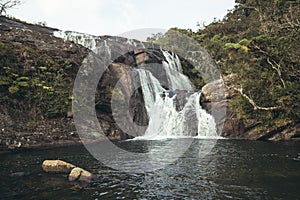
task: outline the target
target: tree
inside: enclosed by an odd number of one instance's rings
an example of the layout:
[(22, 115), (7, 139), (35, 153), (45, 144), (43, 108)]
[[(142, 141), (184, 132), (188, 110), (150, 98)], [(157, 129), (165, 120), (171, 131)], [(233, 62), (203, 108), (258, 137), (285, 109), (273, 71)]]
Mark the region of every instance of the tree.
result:
[(148, 36), (146, 40), (148, 41), (146, 42), (153, 42), (157, 40), (158, 40), (163, 37), (164, 34), (161, 32), (157, 32), (159, 33), (152, 33), (152, 34), (149, 38)]
[(3, 16), (1, 15), (6, 14), (7, 9), (8, 9), (12, 8), (21, 4), (21, 1), (19, 0), (0, 0), (0, 16)]

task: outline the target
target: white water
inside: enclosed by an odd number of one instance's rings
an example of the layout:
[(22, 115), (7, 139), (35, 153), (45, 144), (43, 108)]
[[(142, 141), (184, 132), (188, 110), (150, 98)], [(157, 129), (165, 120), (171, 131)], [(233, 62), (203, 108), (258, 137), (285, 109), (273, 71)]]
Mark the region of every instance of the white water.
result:
[(170, 54), (169, 52), (165, 51), (162, 50), (164, 56), (165, 56), (166, 59), (167, 60), (162, 62), (164, 69), (166, 70), (167, 78), (171, 88), (174, 90), (176, 89), (183, 90), (193, 91), (193, 87), (188, 77), (183, 74), (181, 63), (177, 55), (175, 54)]
[[(187, 97), (187, 102), (181, 111), (176, 111), (176, 102), (175, 104), (176, 95), (169, 97), (166, 90), (161, 86), (159, 82), (151, 73), (152, 72), (142, 69), (138, 70), (141, 83), (145, 105), (149, 118), (149, 124), (144, 136), (135, 139), (159, 139), (185, 137), (210, 138), (218, 138), (216, 130), (216, 125), (213, 117), (200, 107), (200, 99), (201, 93), (195, 93)], [(177, 55), (171, 55), (170, 53), (163, 51), (167, 61), (163, 65), (172, 90), (178, 89), (191, 91), (193, 88), (188, 78), (182, 73), (182, 69), (180, 61)], [(164, 91), (166, 94), (164, 99), (161, 95)]]
[(158, 80), (153, 76), (151, 72), (143, 69), (138, 69), (139, 76), (143, 93), (144, 101), (147, 112), (150, 113), (156, 101), (156, 100), (160, 99), (160, 94), (162, 94), (165, 89), (161, 87), (161, 86)]
[(99, 40), (99, 37), (93, 36), (94, 35), (84, 34), (80, 33), (71, 31), (56, 31), (53, 33), (55, 37), (61, 38), (65, 40), (66, 41), (73, 41), (73, 42), (81, 45), (93, 51), (96, 51), (97, 47), (97, 40)]
[(194, 136), (206, 138), (215, 138), (218, 136), (216, 132), (215, 126), (215, 122), (212, 116), (208, 114), (205, 110), (203, 110), (199, 104), (200, 93), (194, 93), (189, 97), (187, 102), (184, 107), (181, 111), (176, 111), (176, 106), (174, 102), (175, 96), (171, 98), (166, 96), (165, 99), (158, 97), (151, 109), (148, 113), (150, 119), (148, 127), (144, 136), (144, 138), (152, 139), (155, 138), (161, 139), (162, 138), (185, 137)]
[(111, 50), (106, 40), (104, 40), (99, 37), (87, 34), (80, 33), (76, 32), (68, 31), (56, 31), (52, 34), (56, 37), (64, 39), (66, 41), (71, 41), (77, 44), (79, 44), (91, 50), (102, 58), (103, 60), (108, 61), (111, 59)]

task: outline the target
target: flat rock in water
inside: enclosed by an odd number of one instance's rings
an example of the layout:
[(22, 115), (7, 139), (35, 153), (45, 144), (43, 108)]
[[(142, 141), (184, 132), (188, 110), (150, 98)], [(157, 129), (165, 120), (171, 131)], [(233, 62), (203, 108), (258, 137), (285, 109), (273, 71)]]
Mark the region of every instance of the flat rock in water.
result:
[(45, 160), (42, 165), (42, 167), (45, 172), (58, 173), (70, 173), (76, 166), (73, 165), (64, 161), (58, 160)]

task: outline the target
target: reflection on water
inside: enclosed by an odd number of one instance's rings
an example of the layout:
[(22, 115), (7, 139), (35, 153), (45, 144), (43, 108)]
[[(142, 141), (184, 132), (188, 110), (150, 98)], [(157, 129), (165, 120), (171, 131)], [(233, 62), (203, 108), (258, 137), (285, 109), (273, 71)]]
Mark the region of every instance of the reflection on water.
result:
[[(189, 149), (174, 162), (170, 162), (166, 167), (152, 172), (140, 173), (125, 173), (114, 170), (105, 166), (95, 159), (81, 146), (44, 150), (28, 151), (20, 153), (0, 154), (0, 199), (122, 199), (126, 198), (133, 199), (297, 199), (300, 195), (298, 187), (300, 183), (300, 162), (293, 159), (300, 151), (298, 143), (280, 143), (276, 144), (263, 142), (218, 140), (212, 149), (203, 156), (203, 143), (213, 142), (209, 140), (195, 140)], [(68, 182), (66, 175), (42, 173), (41, 164), (44, 159), (61, 159), (73, 163), (78, 166), (85, 168), (98, 175), (97, 181), (90, 184), (75, 182)], [(159, 146), (165, 147), (166, 143), (179, 145), (185, 143), (171, 140), (163, 141), (127, 141), (117, 143), (121, 148), (136, 152), (144, 152), (157, 151), (152, 154), (157, 162), (164, 162), (167, 153), (170, 149), (163, 153), (159, 152)], [(136, 167), (133, 159), (126, 167)], [(121, 159), (119, 164), (124, 163)], [(118, 159), (113, 162), (118, 163)]]

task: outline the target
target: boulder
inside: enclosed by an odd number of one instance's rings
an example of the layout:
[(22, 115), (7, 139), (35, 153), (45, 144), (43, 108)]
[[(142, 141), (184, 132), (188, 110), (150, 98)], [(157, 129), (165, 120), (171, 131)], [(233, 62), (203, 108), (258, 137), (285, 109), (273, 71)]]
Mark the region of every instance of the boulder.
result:
[(45, 172), (56, 173), (70, 173), (76, 166), (73, 165), (64, 161), (58, 160), (45, 160), (42, 165), (42, 167)]
[(214, 116), (216, 123), (217, 127), (217, 131), (219, 135), (229, 138), (239, 138), (243, 137), (243, 134), (248, 127), (245, 122), (237, 118), (237, 113), (228, 106), (229, 101), (237, 95), (237, 92), (231, 88), (235, 84), (237, 77), (234, 73), (230, 75), (226, 76), (221, 79), (216, 80), (205, 85), (202, 89), (202, 95), (201, 104), (204, 109), (210, 114)]
[(91, 182), (97, 177), (91, 173), (81, 168), (77, 167), (73, 169), (72, 170), (69, 175), (69, 181), (75, 181), (77, 180), (87, 182)]
[(74, 181), (78, 180), (81, 174), (82, 170), (81, 168), (75, 167), (77, 168), (73, 168), (73, 169), (70, 173), (68, 177), (69, 181)]
[(218, 102), (223, 100), (230, 99), (237, 95), (237, 92), (230, 88), (234, 83), (236, 79), (236, 75), (235, 74), (231, 74), (231, 75), (226, 76), (222, 79), (219, 79), (209, 83), (205, 85), (202, 89), (202, 93), (204, 97), (204, 102)]

